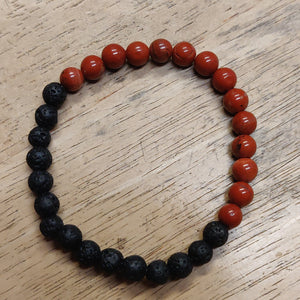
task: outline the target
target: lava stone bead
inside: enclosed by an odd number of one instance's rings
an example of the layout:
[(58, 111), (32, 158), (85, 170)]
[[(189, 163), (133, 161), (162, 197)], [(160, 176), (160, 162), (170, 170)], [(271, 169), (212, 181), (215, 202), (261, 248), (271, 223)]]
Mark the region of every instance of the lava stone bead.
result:
[(205, 226), (203, 233), (203, 239), (213, 248), (219, 247), (225, 244), (228, 238), (228, 227), (221, 222), (219, 221), (212, 221)]
[(35, 201), (34, 206), (35, 210), (42, 218), (51, 216), (56, 214), (58, 211), (60, 204), (58, 199), (53, 193), (49, 192), (46, 193), (41, 195), (36, 198)]
[(49, 168), (52, 163), (52, 156), (48, 149), (44, 147), (35, 147), (28, 152), (26, 159), (27, 163), (31, 169), (36, 170), (45, 170)]
[(197, 266), (202, 265), (209, 262), (211, 259), (213, 254), (213, 250), (210, 245), (206, 242), (202, 240), (198, 241), (194, 241), (190, 246), (188, 250), (188, 254), (192, 261), (193, 265)]
[(47, 238), (52, 239), (57, 237), (58, 233), (61, 229), (63, 226), (63, 222), (61, 218), (56, 215), (49, 217), (42, 219), (42, 220), (40, 224), (40, 230), (43, 235)]
[(115, 249), (111, 248), (106, 248), (108, 249), (104, 249), (101, 254), (100, 266), (105, 273), (111, 274), (119, 271), (122, 265), (123, 260), (123, 256), (121, 252)]
[(99, 261), (101, 256), (101, 252), (100, 248), (96, 242), (89, 240), (84, 240), (80, 245), (76, 254), (76, 256), (79, 262), (80, 266), (84, 267), (88, 267), (95, 266), (97, 265)]
[(172, 255), (171, 256), (168, 260), (167, 265), (171, 275), (171, 277), (176, 278), (184, 278), (188, 276), (192, 271), (193, 267), (192, 262), (190, 258), (187, 254), (180, 252), (179, 252)]
[(60, 83), (56, 82), (53, 82), (45, 86), (42, 93), (44, 101), (48, 104), (58, 108), (63, 104), (66, 98), (67, 94), (67, 92), (64, 87)]
[(122, 264), (122, 273), (125, 279), (129, 280), (130, 281), (140, 281), (145, 276), (147, 267), (145, 260), (141, 257), (137, 255), (133, 255), (125, 258)]
[(53, 185), (53, 178), (51, 174), (46, 171), (42, 171), (38, 170), (39, 171), (33, 171), (30, 175), (28, 179), (28, 184), (31, 190), (35, 193), (39, 195), (40, 194), (48, 192), (52, 187)]
[(146, 273), (146, 278), (150, 281), (156, 284), (163, 284), (167, 282), (169, 278), (169, 270), (166, 263), (164, 261), (160, 260), (155, 260), (148, 265)]
[(64, 249), (72, 251), (73, 250), (77, 250), (80, 245), (82, 241), (82, 234), (80, 230), (77, 226), (69, 224), (65, 224), (61, 229), (58, 234), (58, 238), (61, 245)]
[(51, 140), (51, 136), (49, 130), (48, 130), (45, 128), (38, 126), (31, 130), (28, 136), (28, 140), (31, 145), (37, 147), (37, 146), (46, 147), (48, 146)]
[(40, 126), (50, 130), (54, 128), (57, 123), (57, 109), (53, 106), (47, 105), (49, 104), (46, 104), (42, 105), (37, 109), (35, 113), (35, 117), (36, 123)]

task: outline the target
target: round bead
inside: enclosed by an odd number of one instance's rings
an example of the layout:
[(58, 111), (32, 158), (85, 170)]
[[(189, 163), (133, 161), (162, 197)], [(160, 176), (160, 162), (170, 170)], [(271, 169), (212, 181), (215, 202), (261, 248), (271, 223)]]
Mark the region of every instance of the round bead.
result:
[(255, 154), (256, 150), (256, 143), (254, 139), (251, 136), (247, 135), (239, 135), (239, 136), (235, 138), (231, 145), (232, 153), (236, 158), (249, 158), (253, 156)]
[(229, 201), (241, 207), (248, 205), (253, 199), (254, 193), (252, 188), (248, 183), (240, 181), (241, 182), (235, 182), (230, 188), (228, 192)]
[(51, 154), (47, 148), (43, 147), (35, 147), (29, 151), (26, 157), (26, 158), (27, 163), (31, 169), (36, 170), (45, 170), (49, 168), (52, 163), (52, 158)]
[(119, 69), (125, 64), (126, 58), (126, 52), (123, 47), (117, 44), (109, 44), (103, 49), (102, 54), (102, 59), (104, 63), (106, 68), (113, 70), (115, 70)]
[(100, 265), (103, 271), (109, 274), (115, 273), (116, 272), (120, 270), (122, 265), (123, 260), (123, 256), (121, 252), (115, 249), (111, 248), (106, 248), (108, 249), (104, 249), (101, 254), (101, 258)]
[(228, 226), (229, 229), (236, 227), (241, 223), (242, 219), (242, 212), (239, 206), (238, 206), (234, 204), (225, 204), (220, 210), (218, 214), (218, 217), (221, 222)]
[(182, 41), (174, 46), (172, 54), (172, 59), (173, 63), (180, 67), (187, 67), (191, 66), (193, 62), (196, 55), (196, 53), (195, 49), (190, 43)]
[(223, 100), (223, 105), (227, 112), (231, 114), (235, 114), (246, 109), (248, 105), (248, 97), (246, 93), (246, 92), (241, 89), (240, 89), (235, 88), (231, 89), (224, 95)]
[(127, 280), (132, 281), (140, 281), (145, 275), (147, 266), (145, 260), (141, 257), (137, 255), (133, 255), (125, 258), (122, 264), (122, 269), (123, 275)]
[(81, 70), (78, 69), (74, 67), (69, 67), (65, 69), (64, 69), (61, 74), (60, 77), (60, 82), (65, 88), (68, 92), (75, 92), (79, 90), (82, 86), (84, 82), (84, 77), (81, 71)]
[(216, 248), (221, 246), (225, 244), (228, 238), (228, 228), (226, 225), (219, 221), (212, 221), (205, 226), (203, 233), (203, 238), (212, 248)]
[(216, 70), (218, 69), (219, 61), (217, 56), (212, 52), (208, 51), (204, 51), (197, 55), (194, 61), (194, 68), (196, 72), (200, 75), (204, 77), (208, 77), (213, 75)]
[(76, 250), (80, 245), (82, 241), (82, 234), (80, 230), (77, 226), (69, 224), (65, 225), (64, 225), (59, 232), (58, 239), (59, 237), (59, 241), (62, 247), (67, 250)]
[(228, 68), (218, 68), (213, 75), (212, 80), (212, 84), (215, 90), (221, 93), (225, 93), (234, 87), (236, 83), (237, 79), (235, 72), (232, 69)]
[(132, 42), (134, 43), (129, 44), (126, 50), (126, 56), (129, 64), (135, 67), (140, 67), (146, 64), (149, 58), (149, 49), (147, 45), (142, 42), (138, 41)]
[(163, 284), (167, 282), (169, 278), (169, 270), (166, 263), (164, 261), (160, 260), (155, 260), (148, 265), (146, 273), (146, 278), (150, 281), (156, 284)]
[(191, 244), (188, 250), (188, 254), (192, 261), (193, 265), (197, 266), (202, 265), (209, 262), (211, 260), (213, 253), (213, 251), (210, 245), (206, 242), (202, 240), (198, 241), (196, 241)]
[(257, 121), (254, 115), (251, 113), (247, 111), (241, 111), (234, 116), (232, 120), (232, 126), (235, 133), (239, 135), (249, 135), (255, 131), (257, 125)]
[(172, 46), (168, 40), (162, 39), (158, 39), (154, 41), (151, 44), (149, 48), (151, 57), (154, 62), (159, 64), (163, 64), (169, 61), (169, 60), (172, 55)]
[(42, 93), (44, 101), (48, 104), (58, 108), (64, 103), (65, 99), (66, 99), (67, 93), (65, 89), (62, 84), (55, 82), (53, 82), (45, 86)]
[(60, 217), (59, 217), (56, 215), (52, 216), (51, 216), (42, 220), (40, 224), (40, 230), (43, 235), (47, 238), (52, 239), (57, 237), (58, 233), (61, 229), (63, 226), (63, 222)]
[(241, 158), (236, 161), (235, 162), (232, 167), (232, 172), (235, 179), (235, 180), (239, 181), (250, 182), (255, 178), (258, 172), (258, 169), (256, 164), (252, 159), (248, 158)]
[(95, 55), (91, 55), (84, 58), (81, 64), (81, 71), (85, 79), (89, 81), (95, 81), (99, 80), (101, 76), (104, 72), (105, 71), (105, 67), (103, 62), (101, 58)]
[(39, 107), (35, 113), (35, 119), (37, 124), (41, 127), (43, 127), (50, 130), (54, 128), (57, 123), (57, 109), (54, 107), (47, 104), (45, 104), (40, 106)]
[(31, 130), (28, 136), (28, 140), (29, 142), (32, 146), (36, 146), (47, 147), (49, 144), (51, 140), (51, 136), (49, 130), (46, 129), (39, 126), (37, 126)]
[(48, 217), (56, 214), (58, 211), (60, 204), (58, 198), (52, 193), (50, 191), (39, 196), (35, 199), (34, 206), (35, 210), (40, 216), (42, 218)]
[(48, 192), (52, 187), (53, 185), (53, 178), (51, 174), (46, 171), (42, 171), (38, 170), (39, 171), (33, 171), (30, 175), (28, 179), (28, 184), (31, 190), (35, 193), (39, 195), (40, 194)]
[(99, 261), (101, 256), (101, 251), (99, 245), (93, 241), (89, 240), (84, 240), (80, 245), (76, 254), (76, 256), (78, 260), (81, 267), (88, 267), (95, 266), (97, 265)]
[(184, 278), (188, 276), (192, 271), (193, 267), (190, 257), (186, 254), (181, 252), (179, 252), (170, 256), (167, 263), (168, 268), (170, 272), (171, 277), (176, 278)]

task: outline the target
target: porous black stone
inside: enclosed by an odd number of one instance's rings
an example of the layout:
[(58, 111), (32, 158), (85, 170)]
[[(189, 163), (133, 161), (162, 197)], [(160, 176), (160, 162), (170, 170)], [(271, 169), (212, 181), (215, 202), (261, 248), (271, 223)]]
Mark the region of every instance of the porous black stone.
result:
[(166, 263), (164, 261), (160, 260), (155, 260), (148, 265), (146, 273), (146, 278), (150, 281), (156, 284), (163, 284), (167, 282), (169, 278), (169, 270)]
[(122, 265), (123, 260), (123, 256), (121, 252), (115, 249), (111, 248), (107, 248), (107, 249), (102, 250), (101, 257), (100, 266), (101, 268), (105, 273), (110, 274), (120, 271), (120, 269)]
[(89, 240), (85, 240), (83, 241), (82, 241), (75, 255), (79, 262), (80, 266), (85, 267), (87, 267), (96, 266), (99, 262), (101, 256), (101, 252), (100, 248), (96, 242)]
[(49, 130), (45, 128), (38, 126), (31, 130), (28, 136), (28, 140), (31, 145), (37, 147), (37, 146), (46, 147), (48, 146), (51, 140), (51, 136)]
[(192, 271), (193, 267), (190, 257), (186, 254), (181, 252), (179, 252), (172, 255), (171, 256), (168, 260), (167, 265), (171, 275), (171, 277), (175, 278), (184, 278), (188, 276)]
[(48, 104), (58, 108), (63, 104), (66, 98), (67, 94), (67, 92), (64, 87), (60, 83), (56, 82), (53, 82), (45, 86), (42, 93), (44, 101)]
[(56, 215), (49, 217), (42, 219), (42, 220), (40, 224), (40, 230), (43, 235), (48, 238), (51, 239), (57, 238), (58, 233), (61, 229), (63, 226), (63, 222), (60, 217), (59, 217)]
[(193, 265), (197, 266), (202, 265), (209, 262), (211, 260), (213, 253), (212, 247), (206, 242), (202, 240), (198, 241), (194, 241), (190, 246), (188, 250), (188, 254), (192, 261)]
[(38, 146), (39, 147), (35, 147), (28, 152), (26, 158), (27, 163), (31, 169), (36, 170), (45, 170), (49, 168), (52, 163), (52, 156), (48, 149), (47, 148)]
[(41, 218), (48, 217), (56, 214), (58, 211), (60, 204), (58, 199), (53, 193), (49, 192), (48, 192), (38, 196), (35, 200), (34, 205), (35, 211), (39, 214)]
[(208, 223), (204, 229), (203, 234), (203, 239), (213, 248), (219, 247), (225, 244), (228, 238), (228, 227), (221, 222), (219, 221), (213, 221), (209, 223)]
[(50, 130), (54, 128), (57, 123), (57, 109), (53, 106), (47, 105), (49, 104), (45, 104), (43, 105), (42, 105), (36, 110), (35, 115), (35, 119), (37, 124), (41, 127), (43, 127)]
[(53, 178), (51, 174), (46, 171), (42, 171), (38, 170), (39, 171), (33, 171), (30, 175), (28, 179), (28, 184), (31, 190), (35, 193), (39, 195), (47, 192), (52, 188), (53, 184)]
[(122, 266), (122, 273), (125, 279), (129, 280), (130, 281), (140, 281), (145, 275), (147, 267), (145, 260), (141, 257), (137, 255), (127, 256), (123, 261)]
[(58, 239), (61, 245), (64, 249), (72, 251), (73, 250), (77, 250), (80, 245), (82, 241), (82, 234), (80, 230), (77, 226), (70, 224), (65, 224), (61, 229), (58, 234)]

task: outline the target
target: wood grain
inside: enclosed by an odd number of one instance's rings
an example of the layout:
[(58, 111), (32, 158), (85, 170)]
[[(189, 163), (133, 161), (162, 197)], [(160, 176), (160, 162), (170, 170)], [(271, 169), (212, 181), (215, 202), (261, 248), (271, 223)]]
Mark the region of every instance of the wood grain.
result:
[[(299, 170), (299, 18), (300, 2), (291, 0), (239, 1), (168, 1), (164, 0), (98, 1), (87, 0), (45, 1), (6, 0), (1, 2), (0, 87), (0, 136), (1, 140), (0, 239), (0, 299), (287, 299), (300, 299)], [(237, 86), (247, 91), (250, 101), (248, 109), (258, 118), (258, 127), (254, 135), (259, 147), (254, 157), (260, 172), (253, 185), (256, 200), (243, 210), (244, 218), (240, 227), (230, 231), (229, 243), (214, 251), (213, 260), (207, 265), (195, 268), (187, 279), (170, 282), (163, 287), (150, 287), (144, 282), (127, 284), (114, 277), (106, 277), (90, 269), (80, 269), (69, 254), (55, 248), (54, 244), (45, 240), (39, 232), (39, 219), (33, 208), (34, 197), (26, 186), (30, 170), (24, 160), (30, 147), (27, 141), (28, 132), (34, 125), (34, 111), (42, 103), (41, 92), (46, 83), (58, 80), (60, 72), (67, 66), (79, 67), (82, 59), (89, 54), (100, 54), (106, 44), (113, 42), (126, 46), (136, 39), (149, 44), (158, 37), (168, 38), (173, 45), (182, 40), (192, 42), (198, 52), (205, 50), (214, 51), (220, 59), (220, 64), (234, 69), (239, 77)], [(191, 68), (179, 69), (170, 63), (159, 67), (150, 62), (144, 67), (137, 70), (127, 66), (115, 73), (107, 72), (97, 84), (86, 84), (80, 92), (69, 96), (59, 113), (59, 124), (52, 133), (51, 151), (54, 162), (50, 169), (55, 181), (53, 190), (61, 201), (60, 215), (65, 222), (79, 226), (85, 238), (97, 241), (102, 248), (117, 247), (125, 255), (140, 254), (149, 262), (156, 258), (167, 259), (173, 252), (186, 251), (191, 242), (201, 238), (202, 230), (206, 223), (216, 218), (216, 211), (227, 201), (226, 191), (232, 182), (230, 168), (233, 162), (228, 146), (234, 137), (230, 128), (231, 117), (224, 113), (221, 103), (222, 97), (209, 88), (209, 81), (197, 77)]]

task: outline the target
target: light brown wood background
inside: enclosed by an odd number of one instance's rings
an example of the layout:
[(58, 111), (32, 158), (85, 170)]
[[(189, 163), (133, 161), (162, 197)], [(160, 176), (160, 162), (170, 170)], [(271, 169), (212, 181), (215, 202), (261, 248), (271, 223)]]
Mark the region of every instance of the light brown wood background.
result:
[[(285, 299), (300, 299), (299, 152), (299, 20), (300, 2), (290, 0), (242, 1), (201, 1), (197, 0), (175, 1), (158, 0), (104, 1), (58, 1), (1, 0), (0, 89), (1, 186), (0, 193), (0, 272), (0, 299)], [(42, 102), (41, 91), (47, 83), (58, 80), (60, 72), (67, 66), (79, 67), (82, 59), (89, 54), (100, 55), (104, 45), (115, 41), (125, 47), (136, 39), (149, 44), (158, 37), (168, 38), (173, 45), (182, 40), (192, 42), (197, 51), (212, 50), (219, 56), (220, 64), (234, 69), (238, 77), (237, 86), (247, 91), (250, 101), (248, 109), (257, 116), (258, 126), (254, 135), (259, 147), (254, 158), (260, 171), (253, 183), (255, 198), (251, 205), (243, 209), (244, 219), (239, 227), (231, 231), (228, 243), (215, 251), (212, 261), (205, 266), (195, 268), (188, 278), (153, 288), (143, 282), (130, 284), (97, 273), (92, 269), (80, 269), (67, 253), (57, 250), (52, 242), (47, 242), (39, 232), (39, 219), (33, 208), (34, 197), (26, 185), (30, 170), (24, 161), (28, 150), (27, 133), (35, 126), (34, 111)], [(117, 247), (125, 255), (140, 254), (149, 262), (157, 258), (166, 259), (174, 252), (186, 251), (191, 242), (201, 238), (202, 230), (206, 223), (216, 218), (216, 212), (227, 200), (226, 192), (232, 182), (230, 170), (233, 161), (228, 148), (234, 137), (230, 128), (231, 117), (224, 113), (221, 103), (222, 97), (213, 92), (208, 81), (198, 78), (191, 68), (183, 70), (169, 64), (159, 67), (149, 62), (145, 67), (135, 70), (127, 66), (115, 73), (107, 73), (97, 84), (86, 84), (80, 92), (69, 96), (59, 113), (59, 122), (53, 133), (50, 148), (54, 162), (50, 169), (55, 181), (53, 190), (61, 201), (60, 215), (66, 223), (73, 223), (82, 230), (85, 239), (94, 239), (102, 248)]]

